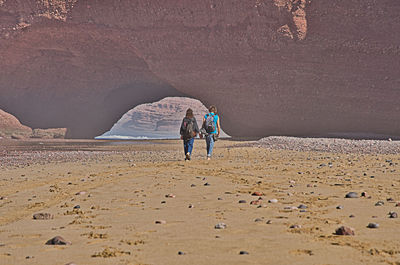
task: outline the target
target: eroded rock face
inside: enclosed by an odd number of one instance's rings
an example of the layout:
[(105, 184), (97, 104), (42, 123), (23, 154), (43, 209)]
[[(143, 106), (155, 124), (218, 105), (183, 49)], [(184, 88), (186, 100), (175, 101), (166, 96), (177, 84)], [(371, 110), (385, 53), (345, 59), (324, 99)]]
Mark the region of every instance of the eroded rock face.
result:
[(0, 138), (11, 138), (11, 136), (17, 137), (18, 136), (23, 137), (27, 137), (32, 133), (32, 129), (28, 127), (21, 124), (17, 118), (10, 114), (5, 112), (4, 111), (0, 109)]
[[(148, 138), (160, 138), (175, 139), (180, 137), (180, 128), (182, 120), (185, 116), (188, 108), (192, 109), (199, 127), (201, 128), (204, 115), (208, 112), (207, 108), (198, 100), (184, 97), (168, 97), (156, 102), (144, 104), (138, 106), (124, 114), (121, 118), (110, 130), (98, 138), (102, 139), (123, 137)], [(226, 133), (221, 131), (220, 137), (227, 137)]]
[(46, 139), (65, 138), (67, 132), (67, 128), (61, 128), (39, 129), (33, 129), (33, 130), (29, 127), (21, 124), (17, 118), (11, 114), (7, 113), (0, 109), (0, 139), (18, 139), (35, 138)]
[(400, 79), (400, 25), (399, 20), (400, 2), (396, 0), (381, 0), (318, 1), (304, 0), (197, 1), (191, 0), (137, 1), (32, 0), (20, 1), (2, 0), (0, 7), (0, 107), (17, 115), (23, 123), (33, 127), (69, 127), (70, 137), (92, 137), (106, 131), (124, 113), (140, 103), (156, 101), (167, 96), (187, 95), (199, 99), (206, 104), (216, 104), (222, 116), (223, 126), (229, 134), (236, 136), (290, 135), (387, 137), (400, 135), (400, 123), (397, 117)]

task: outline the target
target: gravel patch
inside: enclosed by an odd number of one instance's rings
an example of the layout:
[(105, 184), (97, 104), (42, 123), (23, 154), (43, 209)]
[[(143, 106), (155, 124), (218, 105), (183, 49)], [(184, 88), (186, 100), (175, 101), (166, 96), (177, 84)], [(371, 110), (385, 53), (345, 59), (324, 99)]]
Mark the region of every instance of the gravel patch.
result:
[(256, 146), (277, 150), (309, 151), (341, 153), (350, 153), (373, 154), (395, 154), (400, 153), (400, 141), (382, 140), (356, 140), (332, 138), (302, 138), (296, 137), (274, 136), (261, 139), (253, 144)]

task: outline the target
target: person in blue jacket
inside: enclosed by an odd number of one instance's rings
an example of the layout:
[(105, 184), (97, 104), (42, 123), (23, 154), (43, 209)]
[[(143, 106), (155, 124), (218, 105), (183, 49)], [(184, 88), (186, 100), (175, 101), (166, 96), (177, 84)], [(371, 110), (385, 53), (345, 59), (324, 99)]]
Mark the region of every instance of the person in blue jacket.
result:
[(210, 160), (212, 155), (214, 144), (220, 134), (220, 119), (217, 113), (217, 109), (215, 106), (211, 105), (209, 108), (209, 113), (208, 113), (204, 116), (203, 121), (202, 131), (206, 138), (207, 152), (207, 160)]

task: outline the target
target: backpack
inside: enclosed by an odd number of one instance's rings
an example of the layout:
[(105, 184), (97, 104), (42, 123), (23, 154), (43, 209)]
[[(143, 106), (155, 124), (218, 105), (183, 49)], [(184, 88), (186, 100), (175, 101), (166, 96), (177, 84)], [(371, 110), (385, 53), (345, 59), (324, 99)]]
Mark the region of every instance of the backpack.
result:
[(194, 124), (192, 120), (190, 119), (185, 119), (185, 121), (183, 123), (183, 136), (185, 139), (189, 139), (195, 136), (194, 128)]
[(213, 133), (216, 129), (214, 118), (215, 118), (215, 113), (214, 115), (210, 114), (207, 114), (207, 117), (204, 124), (204, 127), (207, 133)]

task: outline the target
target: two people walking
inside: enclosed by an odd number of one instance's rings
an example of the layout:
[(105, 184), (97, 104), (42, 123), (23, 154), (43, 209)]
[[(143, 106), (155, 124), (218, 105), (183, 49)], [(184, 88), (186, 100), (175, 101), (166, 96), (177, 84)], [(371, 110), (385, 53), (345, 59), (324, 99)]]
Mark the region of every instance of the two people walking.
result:
[(210, 160), (212, 155), (214, 144), (220, 134), (220, 121), (219, 117), (217, 113), (217, 108), (214, 106), (210, 106), (209, 111), (203, 118), (202, 128), (199, 130), (197, 122), (193, 114), (193, 110), (189, 108), (186, 112), (186, 116), (183, 118), (180, 130), (181, 139), (183, 140), (185, 156), (185, 160), (190, 160), (194, 142), (194, 138), (199, 134), (200, 138), (203, 138), (203, 135), (206, 139), (207, 153), (207, 160)]

